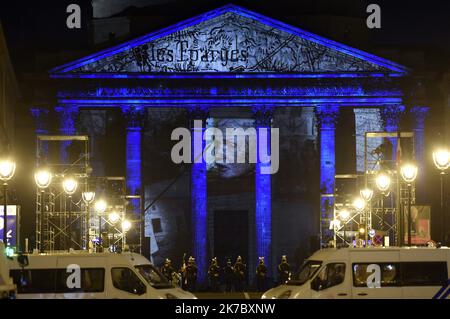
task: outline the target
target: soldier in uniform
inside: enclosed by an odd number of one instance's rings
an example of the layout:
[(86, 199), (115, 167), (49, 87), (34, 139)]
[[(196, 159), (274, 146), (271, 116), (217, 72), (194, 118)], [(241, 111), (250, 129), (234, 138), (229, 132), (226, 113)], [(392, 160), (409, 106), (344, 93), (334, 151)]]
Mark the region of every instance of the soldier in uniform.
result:
[(243, 290), (244, 283), (245, 279), (246, 266), (242, 261), (242, 257), (238, 255), (236, 262), (234, 266), (235, 284), (235, 291), (238, 292), (242, 292)]
[(259, 257), (259, 263), (256, 270), (257, 289), (260, 293), (261, 292), (265, 291), (265, 287), (267, 275), (267, 268), (264, 262), (264, 257)]
[(164, 275), (169, 282), (172, 282), (173, 278), (173, 275), (175, 271), (171, 263), (171, 261), (170, 259), (166, 259), (164, 264), (161, 269), (162, 274)]
[(220, 291), (219, 287), (219, 283), (220, 267), (218, 266), (218, 262), (216, 257), (214, 257), (211, 262), (211, 264), (208, 270), (209, 279), (210, 279), (211, 290), (215, 292), (216, 292)]
[(191, 256), (190, 258), (189, 256), (188, 264), (185, 271), (186, 273), (186, 279), (187, 287), (188, 291), (193, 292), (195, 291), (197, 276), (197, 274), (198, 270), (195, 262), (195, 258)]
[(228, 258), (227, 261), (226, 265), (223, 270), (224, 274), (225, 286), (225, 291), (227, 292), (231, 292), (232, 290), (233, 283), (234, 277), (234, 268), (232, 265), (231, 259)]
[(289, 280), (290, 274), (290, 266), (288, 262), (287, 261), (287, 256), (285, 255), (283, 255), (281, 261), (281, 262), (278, 266), (279, 281), (281, 285), (282, 284)]

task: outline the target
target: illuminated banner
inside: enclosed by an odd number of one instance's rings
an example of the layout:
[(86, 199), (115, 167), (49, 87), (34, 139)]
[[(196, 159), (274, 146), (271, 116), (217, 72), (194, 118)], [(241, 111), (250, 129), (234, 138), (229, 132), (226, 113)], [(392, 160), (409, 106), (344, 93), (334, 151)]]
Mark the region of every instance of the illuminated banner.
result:
[[(411, 208), (411, 223), (412, 221), (411, 243), (414, 245), (426, 245), (431, 239), (431, 219), (430, 206), (422, 206), (413, 205)], [(408, 227), (408, 211), (405, 205), (404, 212), (404, 217), (405, 225), (404, 223), (405, 235), (404, 241), (406, 242), (408, 241), (408, 235), (407, 231)]]
[[(8, 230), (7, 235), (7, 239), (8, 245), (15, 247), (17, 246), (18, 237), (18, 233), (20, 221), (19, 215), (20, 207), (16, 205), (7, 205), (7, 228)], [(0, 208), (0, 238), (3, 238), (4, 224), (4, 208), (3, 204)]]

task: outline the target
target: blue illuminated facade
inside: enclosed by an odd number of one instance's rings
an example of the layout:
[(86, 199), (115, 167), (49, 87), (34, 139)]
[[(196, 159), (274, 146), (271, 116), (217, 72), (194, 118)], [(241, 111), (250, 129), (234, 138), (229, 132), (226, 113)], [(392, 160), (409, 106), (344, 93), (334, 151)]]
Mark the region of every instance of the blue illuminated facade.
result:
[[(270, 133), (273, 114), (271, 107), (260, 107), (253, 110), (256, 118), (255, 122), (256, 130), (258, 134), (258, 145), (257, 162), (255, 168), (255, 218), (256, 240), (256, 252), (258, 257), (264, 257), (267, 264), (272, 265), (272, 203), (272, 195), (271, 174), (267, 174), (264, 170), (271, 166), (263, 157), (271, 154), (271, 137)], [(271, 267), (269, 267), (269, 276), (271, 273)]]
[[(336, 124), (341, 108), (376, 108), (382, 111), (386, 131), (398, 130), (399, 117), (404, 111), (404, 95), (400, 85), (402, 78), (409, 74), (407, 69), (395, 63), (321, 37), (238, 7), (229, 5), (150, 34), (53, 69), (49, 76), (59, 83), (58, 104), (54, 109), (60, 120), (60, 133), (66, 135), (76, 134), (76, 118), (81, 109), (121, 109), (126, 121), (125, 138), (127, 190), (130, 195), (142, 195), (143, 189), (143, 125), (147, 110), (159, 108), (175, 108), (184, 109), (191, 122), (196, 119), (206, 119), (212, 108), (248, 108), (253, 110), (257, 130), (271, 127), (274, 111), (285, 107), (314, 108), (314, 122), (317, 127), (317, 146), (320, 171), (320, 189), (317, 193), (317, 209), (325, 220), (332, 215), (336, 157)], [(208, 195), (206, 162), (202, 159), (190, 165), (190, 229), (191, 249), (188, 253), (194, 256), (199, 267), (199, 280), (204, 283), (207, 273), (208, 259), (214, 255), (208, 245)], [(278, 213), (272, 210), (273, 175), (260, 173), (265, 164), (257, 161), (254, 174), (255, 209), (249, 248), (254, 250), (253, 256), (263, 256), (272, 267), (278, 260), (272, 254), (274, 237), (273, 216)], [(217, 25), (223, 25), (223, 34), (235, 33), (239, 43), (250, 43), (229, 51), (228, 62), (216, 60), (204, 63), (192, 52), (188, 58), (183, 51), (175, 51), (173, 34), (182, 31), (199, 30), (206, 38), (197, 39), (199, 43), (208, 43), (208, 36), (213, 36)], [(235, 21), (254, 29), (255, 35), (269, 33), (275, 44), (277, 37), (284, 40), (279, 51), (265, 56), (258, 49), (263, 43), (260, 37), (251, 38), (251, 33), (237, 27)], [(155, 48), (171, 47), (181, 61), (157, 61), (151, 55), (151, 46)], [(327, 55), (312, 60), (299, 50), (291, 51), (292, 47), (314, 49), (320, 47)], [(198, 159), (198, 148), (194, 145), (203, 133), (204, 127), (193, 130), (192, 156)], [(39, 111), (34, 108), (32, 112), (38, 124), (42, 121)], [(258, 146), (270, 149), (270, 136)], [(67, 161), (67, 144), (61, 151), (61, 159)], [(134, 214), (139, 212), (138, 201), (132, 201)], [(423, 150), (423, 140), (418, 134), (417, 145)], [(36, 133), (47, 131), (40, 125)], [(202, 49), (216, 51), (215, 46)], [(185, 46), (191, 45), (188, 35)], [(422, 129), (418, 121), (417, 133)], [(289, 56), (287, 51), (297, 53)]]

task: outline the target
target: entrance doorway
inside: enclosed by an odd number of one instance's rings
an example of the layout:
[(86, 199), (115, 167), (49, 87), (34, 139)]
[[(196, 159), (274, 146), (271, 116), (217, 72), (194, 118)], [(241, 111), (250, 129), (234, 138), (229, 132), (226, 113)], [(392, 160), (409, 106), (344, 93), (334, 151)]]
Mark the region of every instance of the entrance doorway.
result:
[(240, 255), (243, 259), (244, 263), (248, 263), (248, 243), (249, 231), (248, 224), (249, 212), (246, 210), (218, 210), (214, 212), (214, 255), (217, 257), (220, 264), (225, 265), (227, 258), (231, 258), (233, 265), (238, 255)]

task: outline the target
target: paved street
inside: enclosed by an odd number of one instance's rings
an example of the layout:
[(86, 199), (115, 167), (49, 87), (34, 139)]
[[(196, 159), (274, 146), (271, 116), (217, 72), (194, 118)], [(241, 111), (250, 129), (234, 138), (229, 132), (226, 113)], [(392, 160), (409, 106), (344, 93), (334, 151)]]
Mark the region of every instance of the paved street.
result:
[(200, 299), (260, 299), (262, 294), (263, 293), (254, 292), (234, 293), (236, 292), (230, 293), (219, 293), (207, 292), (203, 292), (201, 293), (195, 293), (196, 296)]

